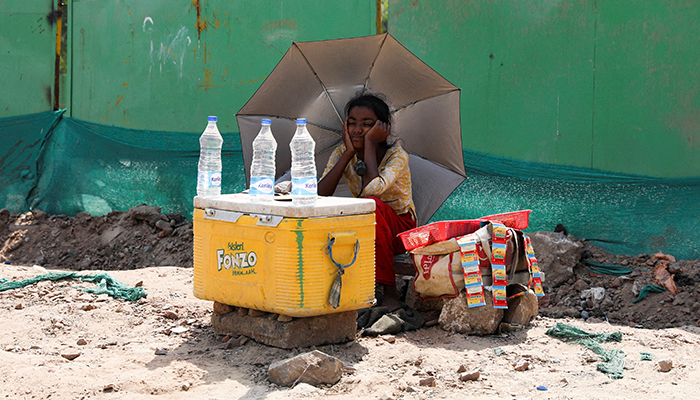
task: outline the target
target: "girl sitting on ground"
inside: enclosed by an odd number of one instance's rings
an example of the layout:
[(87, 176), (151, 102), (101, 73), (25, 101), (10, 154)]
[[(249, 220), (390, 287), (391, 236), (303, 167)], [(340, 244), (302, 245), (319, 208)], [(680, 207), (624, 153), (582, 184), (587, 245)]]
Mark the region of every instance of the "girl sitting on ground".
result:
[(383, 305), (392, 310), (398, 308), (401, 304), (395, 281), (394, 262), (394, 255), (404, 253), (405, 249), (397, 234), (416, 227), (416, 215), (412, 195), (412, 186), (407, 153), (398, 144), (386, 142), (391, 132), (391, 114), (388, 106), (380, 97), (370, 94), (360, 94), (349, 101), (345, 107), (346, 118), (344, 122), (342, 135), (344, 143), (335, 148), (328, 162), (318, 186), (318, 195), (331, 196), (335, 191), (339, 181), (344, 176), (354, 197), (370, 198), (376, 202), (375, 219), (375, 279), (379, 299), (383, 298)]

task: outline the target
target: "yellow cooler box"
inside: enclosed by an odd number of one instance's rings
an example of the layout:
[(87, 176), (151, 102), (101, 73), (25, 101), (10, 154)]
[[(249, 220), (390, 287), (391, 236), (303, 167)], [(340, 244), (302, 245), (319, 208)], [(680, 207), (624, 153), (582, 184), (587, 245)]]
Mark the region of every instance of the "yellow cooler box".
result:
[[(258, 204), (251, 202), (246, 194), (231, 194), (209, 198), (195, 197), (193, 222), (194, 234), (194, 294), (197, 298), (296, 317), (306, 317), (370, 307), (374, 300), (374, 202), (369, 199), (330, 197), (319, 197), (315, 207), (303, 208), (292, 207), (290, 201), (273, 201), (268, 204)], [(329, 305), (329, 297), (339, 269), (343, 270), (339, 302), (336, 295), (337, 309)]]

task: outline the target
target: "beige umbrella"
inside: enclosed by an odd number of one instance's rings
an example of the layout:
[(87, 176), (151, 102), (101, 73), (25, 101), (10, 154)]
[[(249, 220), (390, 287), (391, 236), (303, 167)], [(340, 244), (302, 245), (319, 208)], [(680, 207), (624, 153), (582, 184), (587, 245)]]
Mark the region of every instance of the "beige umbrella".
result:
[(343, 141), (341, 136), (345, 105), (360, 89), (384, 94), (393, 114), (392, 133), (410, 156), (409, 165), (412, 175), (414, 200), (418, 217), (418, 225), (425, 224), (454, 190), (465, 178), (459, 108), (460, 90), (411, 53), (389, 34), (365, 37), (294, 43), (257, 91), (236, 115), (239, 127), (247, 181), (252, 159), (252, 143), (260, 128), (261, 118), (271, 118), (273, 133), (278, 143), (277, 157), (277, 177), (290, 169), (291, 159), (288, 145), (295, 131), (295, 118), (305, 117), (310, 132), (316, 143), (316, 165), (320, 176), (333, 149)]

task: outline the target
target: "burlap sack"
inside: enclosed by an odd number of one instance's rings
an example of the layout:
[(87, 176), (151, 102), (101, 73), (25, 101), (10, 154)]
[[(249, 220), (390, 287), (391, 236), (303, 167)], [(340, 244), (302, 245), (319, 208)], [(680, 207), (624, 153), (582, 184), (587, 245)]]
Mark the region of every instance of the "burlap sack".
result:
[[(465, 287), (459, 246), (456, 237), (448, 240), (415, 249), (410, 252), (416, 271), (416, 276), (414, 280), (414, 289), (421, 300), (432, 300), (447, 297), (457, 297), (459, 293)], [(523, 235), (521, 231), (508, 228), (505, 265), (507, 272), (510, 276), (510, 280), (521, 281), (529, 278)], [(485, 286), (491, 285), (491, 245), (493, 233), (492, 223), (487, 223), (473, 234), (477, 237), (477, 248), (482, 276)], [(516, 272), (519, 272), (516, 280)]]
[(414, 280), (414, 289), (422, 301), (433, 300), (445, 297), (456, 297), (464, 287), (464, 282), (459, 249), (456, 239), (451, 239), (446, 241), (438, 242), (412, 251), (411, 255), (416, 271), (416, 276)]

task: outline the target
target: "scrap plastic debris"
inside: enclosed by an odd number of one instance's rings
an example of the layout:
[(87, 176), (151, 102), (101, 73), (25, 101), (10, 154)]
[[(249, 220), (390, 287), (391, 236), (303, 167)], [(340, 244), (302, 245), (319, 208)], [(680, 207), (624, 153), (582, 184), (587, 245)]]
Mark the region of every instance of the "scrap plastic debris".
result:
[(654, 285), (648, 284), (642, 288), (637, 299), (632, 301), (632, 303), (636, 303), (642, 300), (647, 297), (649, 293), (660, 293), (666, 290), (665, 288)]
[(54, 281), (65, 279), (74, 279), (98, 284), (96, 288), (81, 288), (83, 291), (97, 295), (102, 294), (107, 294), (113, 297), (131, 301), (135, 301), (148, 295), (143, 287), (130, 287), (106, 273), (99, 273), (91, 275), (83, 275), (72, 272), (53, 272), (40, 275), (20, 281), (11, 281), (5, 278), (0, 279), (0, 292), (7, 290), (24, 287), (38, 282), (47, 280)]
[(561, 323), (557, 323), (555, 326), (546, 331), (546, 335), (552, 336), (561, 340), (576, 339), (594, 339), (600, 342), (611, 342), (609, 341), (621, 342), (622, 338), (622, 334), (620, 331), (611, 333), (591, 333), (567, 324)]
[(674, 280), (675, 275), (670, 274), (668, 270), (668, 264), (665, 262), (659, 262), (656, 267), (654, 272), (654, 276), (657, 282), (663, 287), (668, 290), (675, 295), (679, 293), (678, 292)]
[(603, 264), (588, 260), (584, 260), (584, 263), (590, 267), (591, 272), (598, 274), (605, 274), (609, 275), (620, 276), (625, 275), (630, 273), (634, 270), (630, 268), (612, 264)]
[(608, 334), (606, 333), (591, 333), (567, 324), (557, 323), (556, 326), (546, 331), (546, 334), (557, 338), (564, 341), (574, 339), (574, 343), (578, 343), (582, 345), (600, 356), (603, 362), (596, 366), (597, 370), (606, 374), (612, 379), (622, 379), (625, 362), (625, 353), (621, 350), (617, 349), (605, 350), (598, 342), (620, 342), (622, 338), (622, 334), (620, 331)]

